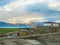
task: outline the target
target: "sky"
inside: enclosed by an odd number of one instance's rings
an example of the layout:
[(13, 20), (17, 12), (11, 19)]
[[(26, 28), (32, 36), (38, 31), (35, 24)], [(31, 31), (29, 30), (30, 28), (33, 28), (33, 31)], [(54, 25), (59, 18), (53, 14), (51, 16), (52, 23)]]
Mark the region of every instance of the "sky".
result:
[(2, 21), (10, 23), (24, 23), (37, 22), (60, 22), (60, 0), (0, 0), (0, 23)]

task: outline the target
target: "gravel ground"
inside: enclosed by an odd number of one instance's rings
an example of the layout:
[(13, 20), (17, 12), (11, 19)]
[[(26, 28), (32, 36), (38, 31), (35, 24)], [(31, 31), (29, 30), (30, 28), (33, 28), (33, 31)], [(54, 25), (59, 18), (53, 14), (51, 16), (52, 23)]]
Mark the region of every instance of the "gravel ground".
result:
[[(1, 44), (0, 45), (59, 45), (60, 45), (59, 41), (60, 39), (60, 35), (49, 35), (47, 36), (42, 36), (35, 40), (34, 38), (34, 40), (28, 39), (7, 39), (6, 41), (6, 39), (2, 41), (1, 39), (0, 41), (4, 42)], [(37, 42), (38, 44), (36, 44)], [(57, 41), (57, 42), (56, 43), (56, 41)], [(39, 44), (39, 43), (40, 43), (41, 44)]]

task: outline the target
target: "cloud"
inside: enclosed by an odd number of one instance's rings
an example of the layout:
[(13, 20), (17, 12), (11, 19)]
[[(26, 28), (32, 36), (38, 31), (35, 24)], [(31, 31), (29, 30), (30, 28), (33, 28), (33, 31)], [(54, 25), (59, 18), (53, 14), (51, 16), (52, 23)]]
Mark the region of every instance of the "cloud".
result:
[(52, 1), (54, 2), (49, 2), (48, 5), (48, 7), (52, 9), (52, 10), (59, 11), (60, 11), (60, 1)]
[[(8, 22), (24, 22), (30, 20), (36, 19), (39, 18), (44, 18), (41, 16), (37, 16), (40, 14), (28, 14), (30, 13), (26, 12), (25, 7), (26, 9), (26, 5), (28, 5), (34, 3), (34, 2), (35, 1), (31, 2), (32, 0), (24, 2), (23, 0), (20, 4), (20, 0), (18, 0), (18, 1), (10, 3), (11, 4), (5, 5), (2, 9), (1, 7), (2, 11), (0, 13), (1, 15), (1, 19), (2, 17), (3, 21)], [(27, 4), (27, 2), (28, 2), (28, 3)]]
[(4, 4), (6, 5), (0, 6), (0, 21), (11, 22), (19, 22), (32, 21), (52, 21), (59, 20), (60, 18), (60, 4), (59, 6), (60, 2), (59, 0), (15, 0), (13, 1), (9, 1), (9, 3)]
[(35, 3), (36, 0), (15, 0), (17, 1), (11, 2), (11, 3), (4, 6), (3, 9), (3, 10), (8, 11), (15, 10), (13, 9), (24, 7), (26, 5), (32, 4)]
[(2, 1), (3, 3), (6, 2), (4, 3), (8, 2), (12, 2), (10, 3), (5, 4), (7, 5), (4, 5), (2, 9), (6, 11), (12, 10), (18, 8), (23, 7), (30, 4), (41, 3), (47, 1), (45, 0), (8, 0), (10, 1), (5, 0), (5, 2), (4, 0)]
[(45, 20), (45, 18), (41, 16), (42, 17), (32, 16), (28, 16), (24, 17), (25, 16), (21, 17), (11, 17), (13, 18), (9, 17), (11, 18), (6, 18), (5, 22), (13, 22), (20, 23), (24, 23), (28, 21), (30, 22), (34, 20), (37, 21), (41, 21)]
[(46, 3), (35, 3), (37, 4), (32, 4), (27, 6), (26, 8), (27, 12), (29, 12), (30, 14), (39, 13), (37, 14), (42, 14), (42, 16), (46, 18), (47, 21), (48, 19), (51, 20), (56, 20), (54, 19), (59, 18), (60, 20), (60, 11), (55, 11), (57, 10), (51, 9), (50, 6), (49, 8), (47, 3)]

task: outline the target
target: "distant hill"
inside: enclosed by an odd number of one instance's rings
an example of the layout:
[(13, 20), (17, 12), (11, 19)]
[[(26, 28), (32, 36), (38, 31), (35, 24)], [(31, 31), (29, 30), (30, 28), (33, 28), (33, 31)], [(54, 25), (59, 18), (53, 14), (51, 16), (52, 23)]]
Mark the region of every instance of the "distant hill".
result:
[(57, 23), (55, 22), (30, 22), (32, 23), (27, 25), (27, 24), (15, 23), (17, 24), (12, 24), (4, 22), (0, 22), (0, 27), (4, 27), (2, 26), (7, 27), (28, 27), (33, 25), (34, 26), (44, 26), (45, 23)]
[(31, 22), (32, 25), (39, 26), (45, 26), (43, 25), (47, 23), (50, 24), (48, 23), (53, 24), (59, 24), (60, 26), (60, 23), (54, 22)]
[(7, 27), (26, 27), (28, 25), (24, 24), (16, 23), (18, 24), (12, 24), (4, 22), (0, 22), (0, 27), (4, 27), (2, 26)]
[(8, 24), (4, 22), (0, 22), (0, 26), (3, 26)]
[(31, 22), (32, 25), (39, 26), (44, 26), (44, 22)]

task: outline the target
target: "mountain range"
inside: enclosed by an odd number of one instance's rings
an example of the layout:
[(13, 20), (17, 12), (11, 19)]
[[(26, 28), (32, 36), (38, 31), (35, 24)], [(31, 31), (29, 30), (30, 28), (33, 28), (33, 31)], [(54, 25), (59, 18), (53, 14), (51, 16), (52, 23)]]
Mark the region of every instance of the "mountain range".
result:
[(1, 28), (5, 27), (3, 28), (7, 27), (5, 28), (9, 27), (10, 29), (10, 27), (12, 28), (15, 27), (13, 28), (17, 27), (21, 27), (22, 28), (29, 27), (25, 24), (16, 23), (18, 24), (12, 24), (4, 22), (0, 22), (0, 28)]
[[(0, 26), (27, 26), (27, 24), (23, 24), (19, 23), (13, 24), (4, 22), (0, 22)], [(43, 26), (44, 24), (44, 22), (31, 22), (31, 25), (39, 26)]]
[(13, 24), (4, 22), (0, 22), (0, 27), (28, 27), (29, 25), (32, 26), (30, 25), (37, 26), (44, 26), (45, 23), (57, 23), (55, 22), (31, 22), (31, 23), (27, 25), (28, 24), (23, 24), (19, 23)]

